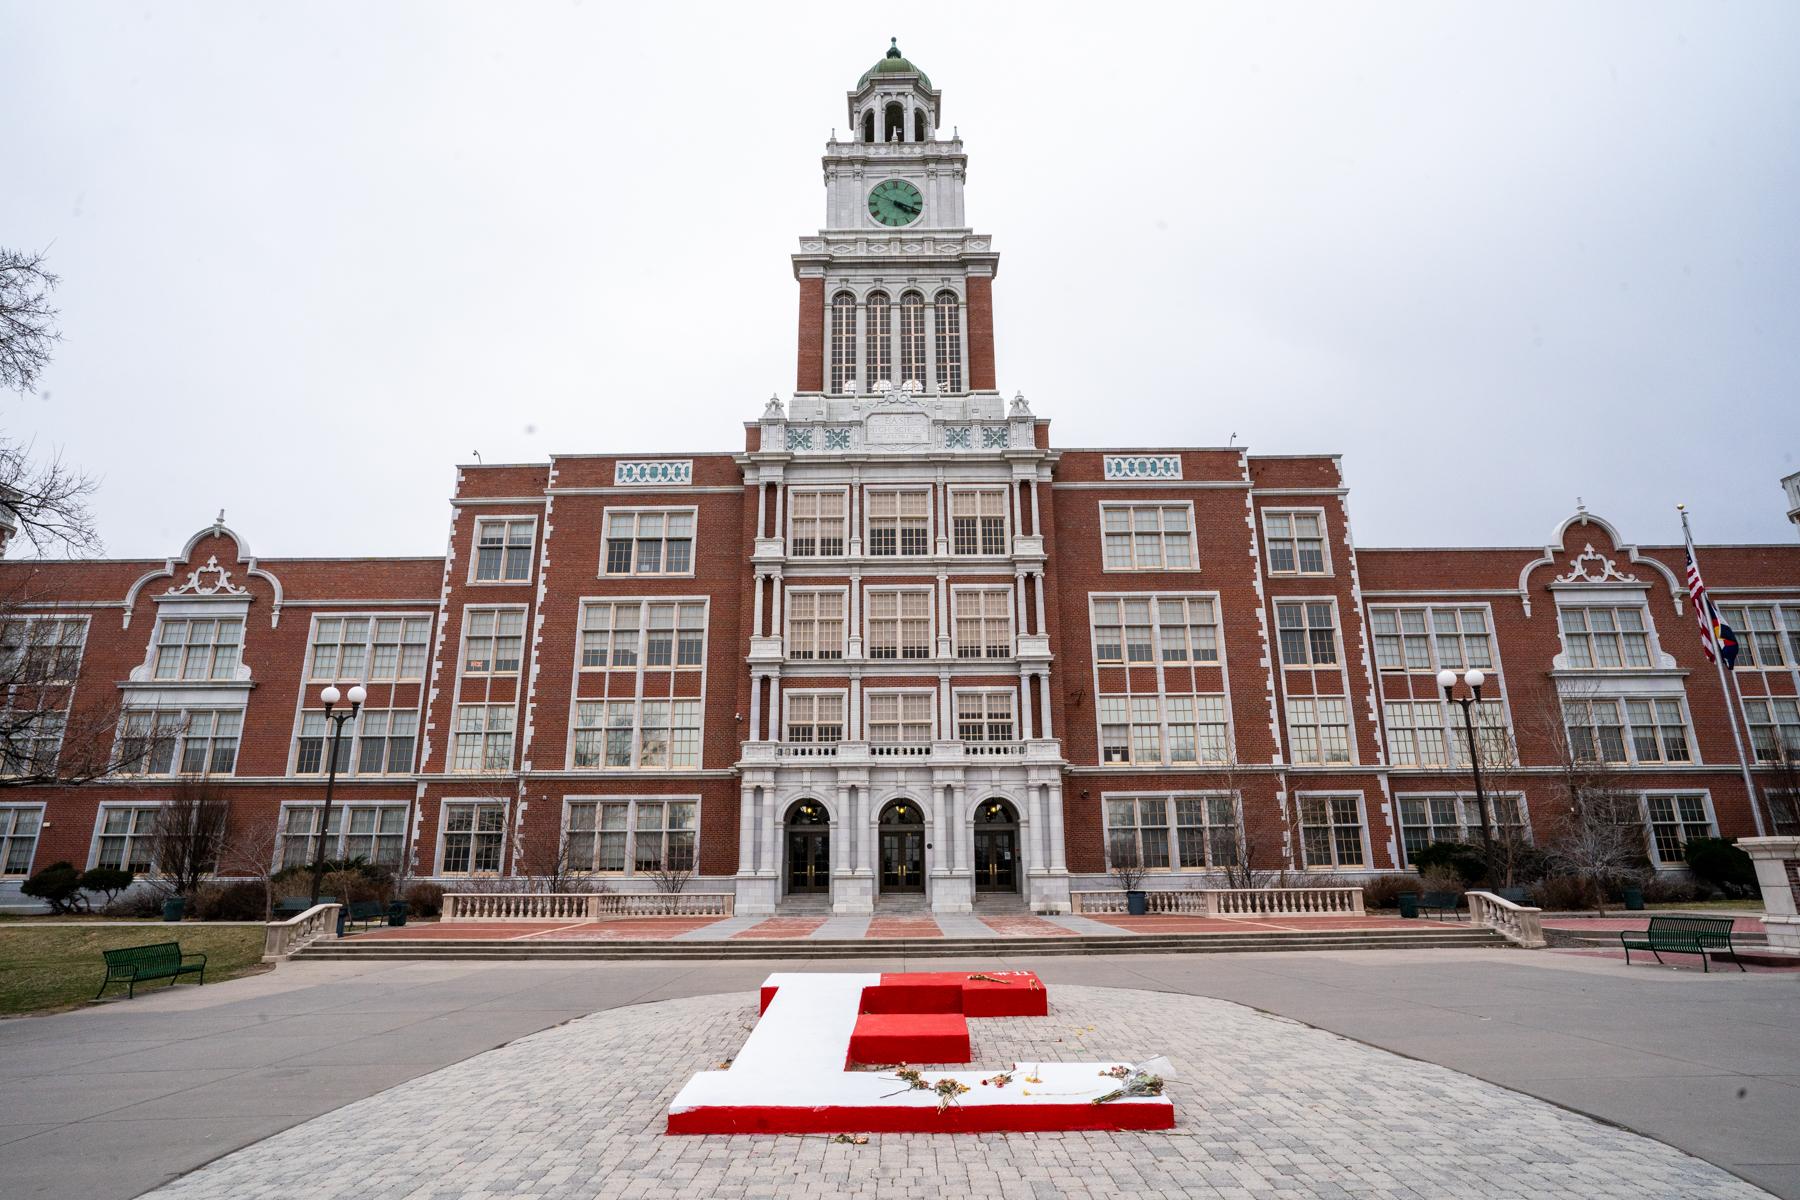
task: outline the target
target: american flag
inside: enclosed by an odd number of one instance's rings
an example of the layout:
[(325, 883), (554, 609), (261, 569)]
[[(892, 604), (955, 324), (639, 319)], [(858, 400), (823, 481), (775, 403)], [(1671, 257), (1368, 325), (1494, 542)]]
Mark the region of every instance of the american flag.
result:
[(1723, 660), (1726, 669), (1733, 669), (1738, 650), (1738, 644), (1733, 630), (1724, 620), (1708, 594), (1691, 548), (1687, 552), (1687, 580), (1691, 602), (1701, 630), (1703, 649), (1709, 661)]

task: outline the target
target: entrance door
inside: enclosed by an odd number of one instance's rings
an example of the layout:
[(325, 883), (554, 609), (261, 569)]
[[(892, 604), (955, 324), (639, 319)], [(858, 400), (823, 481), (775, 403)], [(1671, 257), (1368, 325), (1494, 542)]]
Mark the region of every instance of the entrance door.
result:
[(1017, 892), (1019, 887), (1017, 818), (1012, 806), (1004, 800), (994, 800), (980, 806), (975, 815), (973, 833), (975, 887), (978, 892)]
[(802, 801), (793, 806), (788, 813), (786, 838), (788, 891), (794, 894), (827, 893), (830, 885), (829, 829), (823, 807), (814, 802)]
[(895, 801), (887, 806), (881, 814), (878, 840), (880, 855), (880, 890), (884, 893), (922, 893), (924, 889), (924, 839), (923, 814), (918, 805), (910, 801)]

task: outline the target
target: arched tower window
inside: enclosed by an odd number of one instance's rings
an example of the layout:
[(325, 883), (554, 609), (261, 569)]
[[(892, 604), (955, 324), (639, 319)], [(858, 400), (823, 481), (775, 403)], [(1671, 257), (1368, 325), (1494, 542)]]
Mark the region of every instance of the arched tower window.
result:
[(866, 348), (867, 378), (871, 389), (876, 381), (892, 380), (891, 304), (888, 294), (878, 291), (868, 295), (866, 311)]
[(840, 291), (833, 296), (832, 311), (830, 390), (833, 395), (844, 393), (846, 383), (855, 384), (855, 304), (853, 295), (847, 291)]
[(915, 110), (914, 131), (914, 142), (922, 142), (926, 141), (926, 118), (924, 109)]
[(883, 142), (900, 142), (905, 140), (905, 115), (903, 106), (897, 102), (892, 102), (886, 106), (884, 118), (884, 131)]
[(866, 143), (873, 143), (875, 139), (875, 113), (872, 107), (863, 114), (862, 123), (862, 141)]
[(926, 352), (925, 327), (925, 307), (922, 295), (916, 291), (907, 291), (900, 299), (900, 327), (899, 332), (900, 382), (915, 381), (921, 385), (925, 382)]
[(948, 394), (963, 391), (962, 346), (958, 296), (946, 288), (935, 296), (935, 358), (936, 380), (941, 389)]

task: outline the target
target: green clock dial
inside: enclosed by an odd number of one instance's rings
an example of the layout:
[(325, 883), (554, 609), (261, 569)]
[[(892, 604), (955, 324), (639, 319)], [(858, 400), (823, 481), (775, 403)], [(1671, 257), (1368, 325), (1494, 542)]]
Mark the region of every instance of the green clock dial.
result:
[(901, 179), (888, 179), (877, 185), (869, 194), (868, 207), (870, 214), (876, 221), (889, 226), (902, 226), (917, 220), (922, 212), (922, 197), (916, 186)]

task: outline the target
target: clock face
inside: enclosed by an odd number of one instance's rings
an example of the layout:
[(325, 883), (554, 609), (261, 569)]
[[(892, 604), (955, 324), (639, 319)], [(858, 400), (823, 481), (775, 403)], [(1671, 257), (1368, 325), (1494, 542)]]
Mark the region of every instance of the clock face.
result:
[(876, 221), (889, 226), (902, 226), (917, 220), (922, 212), (922, 197), (917, 188), (910, 183), (899, 179), (889, 179), (879, 184), (869, 193), (868, 206), (870, 214)]

